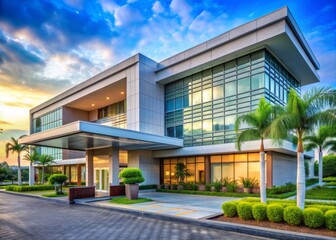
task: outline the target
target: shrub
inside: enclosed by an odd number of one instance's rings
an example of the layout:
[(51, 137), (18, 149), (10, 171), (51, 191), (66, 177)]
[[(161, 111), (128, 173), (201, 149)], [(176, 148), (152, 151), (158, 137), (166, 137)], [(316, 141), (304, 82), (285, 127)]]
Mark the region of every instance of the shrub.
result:
[(220, 192), (220, 191), (222, 187), (222, 182), (219, 180), (214, 180), (216, 181), (212, 183), (212, 185), (214, 188), (215, 192)]
[(36, 191), (49, 190), (53, 190), (54, 188), (54, 186), (50, 185), (43, 185), (27, 186), (15, 186), (11, 185), (13, 186), (7, 186), (4, 188), (8, 191), (22, 192), (31, 191)]
[(323, 181), (326, 182), (336, 182), (336, 177), (327, 177), (323, 178)]
[(258, 185), (258, 180), (254, 178), (242, 177), (240, 177), (241, 181), (242, 184), (244, 188), (251, 188), (251, 189)]
[(65, 182), (68, 178), (66, 175), (60, 174), (54, 174), (52, 175), (48, 178), (48, 181), (55, 186), (56, 195), (57, 194), (63, 194), (62, 187)]
[(144, 178), (142, 174), (142, 171), (138, 168), (124, 168), (119, 174), (119, 178), (121, 178), (122, 182), (125, 184), (138, 184), (144, 182), (145, 179)]
[(326, 227), (330, 229), (331, 230), (336, 230), (336, 210), (330, 210), (325, 213), (325, 222)]
[(292, 183), (286, 183), (285, 185), (279, 186), (274, 187), (267, 189), (268, 194), (279, 194), (295, 191), (296, 189), (296, 185)]
[(176, 190), (177, 190), (177, 184), (172, 184), (171, 187), (171, 189)]
[(238, 185), (236, 181), (235, 180), (231, 180), (233, 181), (229, 181), (231, 182), (227, 184), (227, 188), (228, 192), (235, 192), (235, 191), (238, 187)]
[(316, 183), (318, 183), (318, 178), (310, 178), (312, 179), (307, 179), (306, 182), (306, 186), (310, 186)]
[(237, 207), (237, 211), (239, 218), (246, 220), (253, 219), (252, 210), (252, 205), (251, 203), (241, 202), (243, 203), (239, 203)]
[(150, 185), (141, 185), (139, 186), (139, 190), (154, 189), (158, 188), (157, 187), (157, 185), (156, 184), (152, 184)]
[(227, 186), (230, 182), (230, 178), (228, 177), (226, 177), (222, 179), (222, 184), (224, 187), (228, 187)]
[(271, 204), (267, 206), (267, 218), (272, 222), (281, 222), (283, 219), (283, 213), (284, 209), (281, 205), (277, 204)]
[(211, 184), (207, 183), (206, 185), (205, 183), (205, 190), (207, 191), (211, 191), (211, 186), (212, 188)]
[(323, 157), (323, 177), (336, 176), (336, 155), (328, 155)]
[(324, 185), (326, 186), (336, 186), (336, 182), (329, 182)]
[(303, 219), (303, 213), (301, 209), (299, 207), (295, 206), (289, 206), (284, 209), (283, 215), (284, 219), (288, 224), (293, 225), (299, 225), (302, 223)]
[(310, 172), (309, 168), (309, 164), (308, 161), (304, 161), (305, 172), (305, 176), (308, 177)]
[(235, 203), (231, 202), (225, 202), (227, 203), (223, 203), (222, 208), (225, 216), (228, 217), (233, 217), (237, 216), (237, 205)]
[(181, 184), (183, 185), (183, 189), (185, 190), (189, 190), (196, 191), (198, 190), (198, 185), (196, 183), (192, 182), (189, 182)]
[(318, 160), (315, 160), (314, 163), (314, 176), (318, 176), (318, 169), (319, 167)]
[(303, 217), (305, 225), (311, 228), (320, 228), (324, 223), (324, 215), (322, 211), (316, 208), (308, 208), (303, 210)]
[(267, 205), (263, 203), (257, 203), (252, 206), (252, 214), (254, 219), (258, 221), (262, 221), (267, 219)]

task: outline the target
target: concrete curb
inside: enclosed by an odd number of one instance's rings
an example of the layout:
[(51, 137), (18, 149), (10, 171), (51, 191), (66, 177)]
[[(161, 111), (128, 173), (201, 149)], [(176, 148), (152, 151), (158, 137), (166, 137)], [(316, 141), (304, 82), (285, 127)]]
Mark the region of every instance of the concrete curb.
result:
[(35, 198), (53, 202), (58, 203), (67, 204), (70, 202), (68, 201), (60, 200), (56, 198), (49, 198), (36, 195), (24, 194), (16, 192), (4, 191), (0, 191), (0, 193), (10, 194), (15, 195), (19, 195), (19, 196)]
[(219, 230), (223, 230), (233, 232), (267, 238), (285, 240), (335, 240), (335, 238), (316, 235), (292, 232), (288, 231), (273, 229), (247, 225), (239, 224), (235, 224), (216, 221), (208, 220), (199, 220), (182, 217), (165, 215), (165, 214), (145, 212), (132, 209), (128, 209), (120, 208), (113, 206), (108, 207), (99, 205), (93, 205), (89, 203), (76, 203), (79, 205), (95, 208), (106, 209), (117, 212), (122, 213), (159, 220), (163, 220), (181, 223), (194, 225), (194, 226), (210, 228)]
[[(110, 210), (115, 212), (127, 214), (141, 217), (145, 217), (158, 220), (163, 220), (193, 225), (195, 226), (227, 231), (250, 235), (274, 239), (287, 240), (335, 240), (335, 238), (308, 234), (291, 232), (282, 230), (272, 229), (254, 226), (221, 222), (217, 221), (207, 220), (199, 220), (182, 217), (165, 215), (165, 214), (145, 212), (132, 209), (128, 209), (120, 208), (113, 206), (109, 206), (109, 207), (97, 205), (93, 205), (89, 203), (78, 203), (74, 204), (83, 207), (88, 207), (93, 208)], [(40, 199), (56, 203), (60, 203), (68, 205), (68, 201), (61, 200), (25, 194), (13, 192), (0, 191), (0, 193), (10, 194), (15, 195)]]

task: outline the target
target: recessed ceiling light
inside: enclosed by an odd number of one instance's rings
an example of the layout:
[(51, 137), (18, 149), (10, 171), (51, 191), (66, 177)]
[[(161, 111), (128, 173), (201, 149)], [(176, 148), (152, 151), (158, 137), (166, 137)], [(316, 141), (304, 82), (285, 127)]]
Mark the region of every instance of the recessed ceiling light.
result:
[(119, 93), (121, 93), (123, 96), (124, 92), (123, 91)]
[(111, 97), (106, 97), (106, 100), (109, 100), (110, 98)]
[(96, 106), (94, 105), (96, 104), (91, 104), (92, 107)]

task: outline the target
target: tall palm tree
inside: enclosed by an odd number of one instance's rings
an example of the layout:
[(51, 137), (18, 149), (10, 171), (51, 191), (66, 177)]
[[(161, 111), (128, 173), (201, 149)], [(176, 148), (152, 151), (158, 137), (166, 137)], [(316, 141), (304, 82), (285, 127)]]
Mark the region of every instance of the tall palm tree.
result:
[(29, 184), (30, 186), (34, 185), (34, 171), (33, 164), (37, 162), (38, 162), (40, 155), (37, 151), (36, 148), (32, 147), (31, 146), (30, 151), (28, 149), (26, 154), (25, 154), (23, 159), (30, 162), (29, 171)]
[(322, 126), (318, 129), (317, 133), (314, 133), (310, 135), (304, 137), (303, 140), (306, 145), (305, 146), (305, 150), (310, 151), (314, 149), (318, 149), (319, 153), (319, 160), (318, 158), (319, 168), (318, 166), (319, 172), (318, 174), (319, 178), (319, 185), (322, 186), (323, 179), (323, 175), (322, 173), (323, 167), (322, 156), (323, 152), (322, 151), (330, 147), (330, 146), (336, 141), (331, 139), (331, 138), (336, 136), (336, 132), (333, 127), (329, 126)]
[(53, 158), (52, 156), (44, 154), (43, 154), (39, 156), (39, 159), (37, 163), (42, 166), (42, 184), (44, 184), (45, 167), (51, 165), (53, 162), (54, 164)]
[[(18, 143), (18, 139), (16, 139), (12, 137), (11, 140), (11, 142), (7, 142), (5, 146), (6, 158), (8, 158), (9, 154), (9, 152), (14, 153), (12, 154), (17, 153), (18, 171), (18, 185), (22, 185), (21, 172), (21, 153), (24, 151), (26, 151), (27, 147), (26, 145), (20, 144)], [(20, 138), (24, 136), (24, 135), (20, 137)]]
[[(252, 140), (261, 140), (260, 149), (260, 190), (261, 202), (266, 203), (266, 190), (265, 167), (265, 155), (264, 140), (270, 137), (270, 127), (273, 120), (276, 115), (279, 108), (278, 106), (272, 106), (269, 102), (268, 104), (263, 97), (259, 102), (257, 109), (253, 112), (242, 115), (237, 118), (235, 122), (235, 131), (239, 133), (236, 142), (237, 149), (241, 151), (241, 146), (244, 142)], [(238, 132), (242, 124), (247, 124), (249, 128), (245, 130)]]
[(302, 98), (299, 95), (294, 89), (291, 89), (288, 95), (288, 102), (284, 109), (283, 113), (274, 120), (271, 126), (271, 132), (272, 138), (280, 142), (285, 134), (289, 134), (290, 132), (296, 136), (297, 140), (297, 206), (302, 209), (304, 208), (305, 194), (305, 178), (304, 155), (304, 146), (303, 142), (304, 136), (312, 132), (317, 125), (330, 125), (334, 123), (336, 119), (336, 112), (335, 108), (336, 102), (336, 91), (332, 89), (323, 87), (321, 88), (313, 88), (305, 93)]

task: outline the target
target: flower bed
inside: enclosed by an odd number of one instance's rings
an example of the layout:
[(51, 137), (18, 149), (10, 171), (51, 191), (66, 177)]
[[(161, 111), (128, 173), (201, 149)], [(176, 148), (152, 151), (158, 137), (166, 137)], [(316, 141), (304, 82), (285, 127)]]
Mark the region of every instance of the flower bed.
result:
[(240, 219), (247, 220), (253, 219), (257, 221), (268, 220), (274, 223), (286, 223), (293, 226), (300, 226), (304, 225), (310, 228), (317, 228), (326, 227), (331, 230), (336, 231), (336, 205), (332, 203), (310, 202), (306, 202), (306, 207), (303, 211), (297, 207), (294, 200), (268, 200), (266, 204), (261, 204), (259, 198), (247, 198), (242, 200), (226, 202), (222, 206), (223, 212), (225, 217), (239, 217)]

